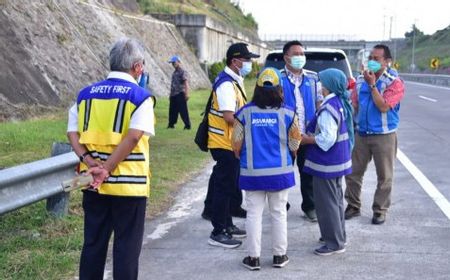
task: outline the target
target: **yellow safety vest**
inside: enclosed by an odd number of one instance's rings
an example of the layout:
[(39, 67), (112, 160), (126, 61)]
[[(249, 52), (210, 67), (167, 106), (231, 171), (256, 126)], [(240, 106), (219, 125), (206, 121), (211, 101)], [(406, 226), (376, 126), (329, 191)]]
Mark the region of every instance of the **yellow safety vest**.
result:
[(244, 89), (240, 90), (237, 82), (231, 78), (226, 78), (221, 81), (213, 86), (213, 96), (211, 104), (211, 108), (208, 114), (208, 148), (217, 148), (224, 149), (232, 151), (231, 140), (233, 129), (232, 125), (230, 125), (225, 121), (223, 117), (223, 113), (219, 111), (216, 90), (219, 85), (224, 82), (232, 82), (234, 89), (234, 93), (229, 94), (235, 94), (236, 98), (236, 107), (235, 112), (245, 105), (246, 101), (246, 94)]
[[(123, 80), (113, 79), (115, 80), (106, 80), (83, 89), (78, 96), (78, 131), (80, 135), (80, 144), (84, 144), (94, 158), (105, 162), (128, 132), (131, 116), (135, 109), (150, 96), (148, 92), (134, 84)], [(149, 136), (143, 135), (131, 153), (112, 171), (110, 177), (97, 189), (100, 194), (120, 196), (149, 197), (150, 187), (149, 148)], [(84, 172), (89, 168), (86, 164), (80, 163), (80, 171)]]

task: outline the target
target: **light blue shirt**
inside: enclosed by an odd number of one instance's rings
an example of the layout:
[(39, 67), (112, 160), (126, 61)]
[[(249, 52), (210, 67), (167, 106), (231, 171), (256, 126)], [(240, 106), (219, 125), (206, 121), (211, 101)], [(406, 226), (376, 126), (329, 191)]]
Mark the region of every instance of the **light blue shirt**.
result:
[[(319, 128), (319, 133), (315, 135), (315, 140), (318, 146), (324, 151), (328, 151), (335, 143), (337, 139), (338, 129), (338, 124), (332, 116), (327, 110), (322, 111), (317, 120), (317, 124)], [(328, 100), (336, 96), (333, 92), (325, 97), (322, 103), (323, 105)]]

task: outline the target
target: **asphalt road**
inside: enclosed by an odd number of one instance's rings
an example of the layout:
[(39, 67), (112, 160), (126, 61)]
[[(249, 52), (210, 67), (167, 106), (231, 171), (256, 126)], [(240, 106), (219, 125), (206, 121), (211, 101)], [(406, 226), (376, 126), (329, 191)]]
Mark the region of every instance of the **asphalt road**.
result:
[[(212, 225), (200, 217), (211, 165), (184, 186), (177, 197), (176, 202), (166, 214), (147, 223), (140, 263), (139, 279), (328, 279), (450, 279), (450, 213), (445, 213), (450, 197), (450, 179), (446, 175), (450, 173), (450, 89), (412, 83), (407, 83), (406, 94), (401, 106), (401, 126), (398, 133), (402, 162), (396, 160), (394, 185), (391, 207), (384, 225), (371, 225), (370, 220), (372, 215), (371, 206), (376, 180), (375, 171), (372, 165), (366, 174), (363, 190), (363, 203), (362, 216), (346, 222), (348, 241), (347, 251), (343, 254), (326, 257), (316, 256), (312, 250), (318, 246), (319, 231), (317, 223), (310, 223), (303, 218), (300, 208), (301, 198), (298, 185), (290, 191), (290, 200), (292, 207), (288, 214), (288, 233), (289, 245), (287, 253), (291, 261), (284, 269), (271, 268), (272, 254), (270, 247), (270, 223), (266, 212), (263, 223), (261, 271), (249, 271), (240, 264), (246, 254), (245, 238), (242, 246), (236, 249), (225, 249), (209, 246), (207, 241)], [(111, 260), (108, 261), (106, 278), (111, 279)], [(238, 226), (244, 226), (244, 219), (234, 219)], [(411, 160), (407, 168), (403, 165), (405, 158)], [(412, 169), (411, 164), (421, 171)], [(425, 189), (433, 195), (432, 199)]]

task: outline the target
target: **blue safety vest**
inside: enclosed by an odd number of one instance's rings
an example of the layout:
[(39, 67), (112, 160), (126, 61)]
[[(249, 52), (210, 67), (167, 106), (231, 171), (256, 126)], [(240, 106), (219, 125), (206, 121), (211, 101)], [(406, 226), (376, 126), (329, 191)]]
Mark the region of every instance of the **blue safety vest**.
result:
[[(314, 118), (316, 109), (317, 91), (317, 84), (318, 80), (317, 75), (313, 72), (303, 70), (303, 77), (302, 82), (300, 86), (300, 91), (303, 101), (305, 113), (305, 117), (306, 125)], [(283, 92), (284, 96), (284, 102), (287, 106), (292, 108), (296, 108), (296, 101), (294, 93), (294, 89), (295, 85), (290, 81), (285, 69), (281, 70)]]
[[(358, 95), (358, 112), (356, 120), (356, 129), (361, 135), (380, 134), (386, 134), (391, 133), (397, 130), (399, 122), (399, 114), (400, 104), (398, 104), (384, 113), (379, 110), (374, 102), (373, 102), (371, 90), (369, 86), (362, 76), (359, 76), (357, 80), (356, 87)], [(398, 79), (396, 70), (388, 69), (379, 77), (376, 83), (376, 86), (379, 92), (383, 95), (385, 89), (393, 83), (397, 79)]]
[(293, 168), (293, 159), (290, 153), (288, 145), (288, 132), (294, 121), (295, 112), (284, 106), (278, 109), (274, 108), (264, 109), (259, 108), (253, 103), (249, 103), (236, 113), (236, 118), (244, 126), (244, 140), (240, 154), (240, 174), (239, 185), (242, 190), (252, 190), (277, 191), (291, 187), (295, 185), (295, 180)]
[(330, 179), (340, 177), (351, 173), (352, 168), (349, 137), (343, 113), (343, 107), (339, 97), (335, 96), (326, 101), (321, 106), (317, 113), (317, 115), (311, 122), (307, 128), (306, 133), (319, 134), (319, 127), (317, 124), (317, 120), (321, 113), (325, 111), (329, 112), (338, 125), (338, 133), (336, 142), (329, 150), (325, 152), (317, 145), (309, 145), (304, 166), (303, 171), (311, 175), (326, 179)]

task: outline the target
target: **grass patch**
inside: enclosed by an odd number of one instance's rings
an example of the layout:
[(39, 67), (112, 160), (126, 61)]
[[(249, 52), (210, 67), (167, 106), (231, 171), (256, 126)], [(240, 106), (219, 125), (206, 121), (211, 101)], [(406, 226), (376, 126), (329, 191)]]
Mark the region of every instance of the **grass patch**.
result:
[[(83, 237), (83, 215), (81, 207), (81, 192), (77, 191), (71, 193), (69, 215), (61, 219), (55, 219), (46, 213), (45, 200), (1, 216), (0, 221), (0, 278), (5, 280), (20, 279), (72, 279), (77, 273), (80, 253)], [(148, 217), (151, 218), (169, 207), (175, 193), (184, 181), (200, 170), (210, 158), (209, 154), (200, 151), (193, 142), (196, 129), (201, 118), (200, 113), (203, 109), (209, 94), (208, 89), (192, 92), (189, 102), (189, 110), (193, 130), (183, 130), (183, 125), (180, 119), (175, 129), (171, 130), (166, 129), (169, 103), (167, 98), (159, 98), (155, 109), (156, 121), (156, 137), (151, 138), (151, 168), (152, 172), (151, 187), (151, 193), (148, 209)], [(52, 141), (67, 141), (65, 135), (67, 119), (65, 110), (49, 115), (45, 115), (42, 119), (7, 123), (0, 123), (0, 162), (4, 168), (49, 157)], [(256, 80), (249, 80), (246, 84), (246, 90), (250, 97)]]

